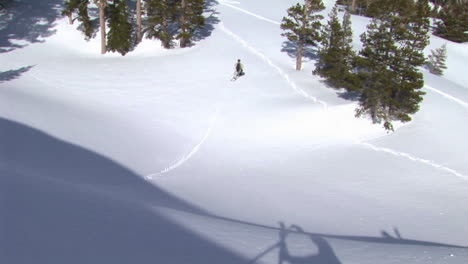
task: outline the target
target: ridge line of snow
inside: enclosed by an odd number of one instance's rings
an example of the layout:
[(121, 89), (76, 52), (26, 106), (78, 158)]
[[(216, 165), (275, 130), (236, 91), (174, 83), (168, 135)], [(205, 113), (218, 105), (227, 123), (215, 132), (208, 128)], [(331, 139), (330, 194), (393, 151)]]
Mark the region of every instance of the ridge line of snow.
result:
[(217, 106), (216, 112), (211, 121), (209, 126), (206, 131), (205, 134), (199, 143), (192, 148), (190, 152), (185, 155), (177, 161), (171, 165), (165, 168), (159, 172), (149, 174), (144, 177), (147, 180), (152, 180), (153, 178), (154, 177), (162, 175), (175, 169), (182, 165), (186, 162), (199, 151), (200, 147), (203, 145), (206, 140), (210, 135), (219, 117), (220, 112), (220, 108), (218, 107)]
[(262, 20), (278, 25), (282, 24), (278, 22), (264, 17), (251, 12), (241, 8), (234, 6), (229, 3), (221, 1), (220, 4), (237, 10), (239, 11), (255, 17), (261, 20)]
[(379, 152), (387, 153), (398, 157), (401, 157), (409, 159), (409, 160), (421, 163), (434, 167), (434, 168), (446, 171), (464, 180), (468, 180), (468, 176), (466, 176), (453, 169), (446, 167), (435, 162), (430, 160), (425, 159), (410, 155), (410, 154), (393, 150), (388, 148), (380, 147), (374, 145), (366, 142), (360, 142), (358, 144), (369, 149)]
[(251, 46), (243, 39), (225, 27), (223, 22), (219, 22), (219, 28), (228, 35), (230, 36), (240, 43), (252, 53), (257, 56), (261, 58), (264, 62), (277, 71), (280, 75), (289, 85), (292, 88), (301, 95), (308, 99), (312, 100), (313, 102), (321, 104), (325, 109), (328, 109), (328, 106), (326, 102), (320, 100), (315, 97), (308, 94), (302, 89), (298, 88), (288, 75), (279, 67), (273, 63), (270, 59), (260, 52)]
[(455, 102), (461, 105), (466, 108), (468, 108), (468, 103), (462, 100), (451, 95), (434, 88), (430, 86), (427, 85), (423, 86), (427, 89), (439, 94), (446, 98)]

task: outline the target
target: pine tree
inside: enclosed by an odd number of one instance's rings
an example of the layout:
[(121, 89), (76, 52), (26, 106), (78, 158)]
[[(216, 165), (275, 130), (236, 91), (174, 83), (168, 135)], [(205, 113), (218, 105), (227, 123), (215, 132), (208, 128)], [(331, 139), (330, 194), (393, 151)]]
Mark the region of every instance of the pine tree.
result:
[(360, 36), (364, 46), (360, 53), (361, 57), (359, 63), (362, 70), (359, 74), (362, 81), (362, 92), (356, 116), (369, 115), (375, 123), (384, 123), (384, 127), (388, 130), (393, 130), (392, 121), (398, 120), (404, 122), (411, 121), (410, 114), (417, 112), (424, 93), (420, 90), (424, 84), (423, 77), (417, 68), (425, 63), (423, 51), (428, 43), (429, 19), (429, 8), (426, 0), (418, 0), (415, 10), (410, 11), (404, 10), (402, 15), (397, 12), (386, 12), (378, 17), (373, 19), (366, 33)]
[(70, 17), (69, 18), (69, 23), (72, 24), (73, 24), (73, 12), (74, 12), (78, 9), (79, 3), (80, 5), (81, 0), (68, 0), (66, 1), (65, 2), (65, 7), (63, 11), (62, 9), (62, 15)]
[(450, 4), (446, 4), (439, 13), (439, 20), (436, 25), (436, 29), (434, 34), (443, 38), (459, 43), (468, 42), (468, 3), (456, 2)]
[(78, 7), (78, 20), (81, 24), (80, 26), (85, 36), (85, 39), (88, 40), (94, 37), (95, 30), (94, 29), (91, 20), (89, 16), (88, 11), (89, 0), (82, 0)]
[(108, 23), (109, 31), (107, 35), (107, 46), (108, 50), (112, 51), (116, 51), (123, 55), (125, 55), (131, 48), (131, 43), (132, 27), (129, 21), (129, 17), (127, 7), (125, 0), (114, 0), (108, 7)]
[(95, 31), (92, 25), (91, 20), (88, 13), (88, 5), (90, 4), (89, 0), (70, 0), (65, 2), (65, 7), (61, 14), (68, 16), (70, 24), (73, 24), (73, 13), (77, 11), (77, 18), (80, 23), (79, 29), (84, 33), (86, 41), (94, 37), (94, 33)]
[[(84, 34), (87, 40), (94, 37), (94, 30), (88, 11), (88, 7), (90, 3), (90, 0), (69, 0), (65, 2), (65, 7), (61, 14), (69, 16), (70, 23), (73, 23), (73, 19), (72, 16), (74, 12), (78, 12), (78, 16), (77, 19), (81, 22), (80, 27)], [(105, 21), (106, 19), (105, 14), (105, 10), (107, 6), (107, 0), (93, 0), (94, 4), (98, 5), (99, 11), (100, 22), (101, 40), (101, 52), (103, 55), (106, 51), (106, 32)]]
[(316, 64), (316, 68), (313, 73), (325, 77), (331, 86), (338, 88), (346, 88), (349, 90), (353, 90), (353, 77), (351, 72), (352, 68), (351, 64), (354, 56), (354, 52), (351, 46), (352, 40), (352, 36), (351, 23), (349, 13), (345, 13), (342, 25), (340, 22), (337, 15), (337, 7), (336, 4), (329, 15), (330, 18), (327, 24), (322, 31), (322, 46), (319, 50), (318, 55), (318, 60)]
[(177, 2), (174, 0), (144, 0), (145, 4), (144, 5), (145, 10), (148, 17), (147, 25), (146, 29), (147, 33), (147, 38), (156, 38), (160, 40), (164, 48), (172, 48), (174, 44), (173, 42), (175, 33), (171, 28), (176, 20)]
[(393, 12), (400, 14), (402, 16), (406, 15), (414, 10), (414, 0), (373, 0), (368, 3), (366, 10), (366, 15), (370, 17), (377, 17)]
[(180, 9), (180, 17), (179, 21), (180, 27), (180, 31), (176, 38), (180, 40), (180, 47), (187, 47), (192, 41), (193, 35), (196, 30), (204, 26), (205, 22), (205, 18), (203, 14), (205, 4), (205, 0), (181, 0)]
[(444, 44), (439, 48), (435, 50), (431, 50), (431, 55), (427, 56), (429, 57), (428, 66), (431, 73), (438, 75), (443, 75), (443, 70), (447, 69), (446, 62), (447, 55), (446, 44)]
[(301, 70), (302, 66), (302, 54), (305, 45), (309, 45), (316, 46), (320, 40), (320, 31), (321, 25), (320, 21), (324, 17), (315, 13), (319, 12), (326, 9), (321, 0), (306, 0), (304, 6), (299, 3), (291, 7), (287, 10), (288, 16), (283, 18), (281, 28), (286, 31), (282, 36), (286, 36), (288, 40), (297, 44), (296, 70)]

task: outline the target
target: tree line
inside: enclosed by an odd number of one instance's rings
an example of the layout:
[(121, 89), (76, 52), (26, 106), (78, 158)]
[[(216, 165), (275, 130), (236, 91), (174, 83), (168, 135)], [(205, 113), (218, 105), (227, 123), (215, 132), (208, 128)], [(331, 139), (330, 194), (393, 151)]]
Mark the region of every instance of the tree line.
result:
[[(325, 9), (321, 0), (305, 0), (303, 4), (294, 5), (287, 10), (287, 16), (283, 18), (281, 27), (284, 31), (283, 35), (298, 46), (296, 69), (301, 70), (301, 52), (304, 45), (312, 45), (318, 48), (316, 66), (313, 73), (324, 78), (332, 88), (344, 88), (347, 92), (357, 95), (359, 103), (356, 112), (356, 117), (369, 116), (374, 123), (382, 124), (386, 130), (393, 130), (393, 125), (395, 121), (407, 122), (411, 120), (411, 115), (417, 112), (424, 93), (421, 89), (424, 85), (423, 75), (418, 69), (427, 63), (423, 52), (429, 42), (431, 8), (428, 0), (373, 0), (366, 1), (373, 4), (380, 1), (379, 11), (375, 13), (365, 33), (361, 34), (362, 49), (356, 53), (352, 47), (352, 32), (350, 16), (351, 9), (346, 10), (342, 19), (338, 17), (338, 1), (332, 10), (326, 25), (321, 24), (322, 16), (317, 14)], [(441, 74), (444, 67), (443, 62), (445, 50), (445, 46), (430, 56), (433, 68), (441, 71), (435, 73)]]
[[(459, 43), (468, 42), (468, 0), (429, 0), (432, 6), (429, 15), (434, 21), (433, 33), (436, 35), (451, 41), (457, 42)], [(376, 17), (387, 11), (386, 5), (391, 4), (394, 0), (338, 0), (336, 3), (349, 7), (350, 12), (354, 14), (364, 15), (370, 17)], [(399, 9), (409, 8), (414, 4), (414, 0), (409, 0), (407, 1), (396, 1), (401, 5)]]
[(205, 23), (205, 18), (203, 14), (205, 6), (205, 0), (136, 0), (135, 16), (130, 12), (128, 4), (126, 0), (67, 0), (62, 14), (68, 16), (72, 25), (76, 19), (79, 23), (79, 29), (84, 33), (85, 39), (90, 39), (95, 37), (97, 30), (90, 15), (90, 8), (96, 6), (99, 11), (99, 23), (101, 43), (101, 53), (103, 54), (109, 51), (118, 52), (123, 55), (127, 53), (145, 36), (150, 39), (159, 39), (164, 48), (172, 48), (178, 44), (182, 48), (189, 46), (193, 43), (196, 31), (201, 29)]

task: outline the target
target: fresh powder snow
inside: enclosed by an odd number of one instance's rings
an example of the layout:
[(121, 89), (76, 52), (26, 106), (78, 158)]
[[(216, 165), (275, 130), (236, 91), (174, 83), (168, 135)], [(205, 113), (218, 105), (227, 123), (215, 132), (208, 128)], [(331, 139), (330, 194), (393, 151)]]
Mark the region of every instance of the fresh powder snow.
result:
[[(196, 46), (164, 50), (158, 41), (144, 39), (134, 50), (123, 57), (116, 53), (100, 54), (100, 36), (89, 41), (61, 14), (63, 0), (12, 0), (10, 10), (0, 15), (0, 263), (11, 264), (155, 263), (192, 264), (275, 264), (468, 264), (468, 94), (468, 44), (455, 44), (432, 35), (426, 54), (447, 42), (448, 58), (444, 76), (434, 76), (422, 68), (425, 77), (424, 100), (410, 123), (397, 124), (395, 132), (389, 133), (366, 118), (354, 118), (357, 101), (344, 98), (342, 91), (328, 88), (321, 79), (311, 73), (314, 68), (313, 50), (305, 53), (303, 71), (294, 70), (294, 50), (281, 35), (280, 21), (294, 0), (209, 0), (213, 10), (206, 13), (208, 23)], [(370, 19), (353, 15), (354, 47), (360, 49), (359, 35), (365, 31)], [(236, 60), (241, 58), (246, 75), (231, 83)], [(326, 0), (325, 18), (335, 2)]]

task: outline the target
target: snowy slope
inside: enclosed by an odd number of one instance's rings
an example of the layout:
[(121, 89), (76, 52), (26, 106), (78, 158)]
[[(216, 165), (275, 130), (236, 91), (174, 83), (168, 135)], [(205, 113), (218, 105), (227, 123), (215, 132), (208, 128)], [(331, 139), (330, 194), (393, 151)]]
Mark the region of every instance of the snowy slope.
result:
[[(282, 263), (431, 263), (468, 264), (468, 172), (466, 135), (468, 128), (467, 44), (448, 43), (448, 70), (442, 78), (426, 73), (425, 101), (411, 123), (400, 126), (391, 135), (368, 120), (354, 118), (355, 102), (340, 97), (339, 92), (325, 87), (319, 78), (311, 75), (314, 63), (311, 53), (300, 73), (294, 70), (293, 48), (280, 35), (279, 23), (293, 0), (211, 1), (215, 9), (203, 38), (191, 49), (163, 50), (156, 41), (146, 40), (125, 57), (115, 54), (99, 55), (99, 40), (84, 41), (78, 31), (57, 15), (63, 1), (57, 0), (15, 2), (17, 12), (0, 17), (1, 54), (0, 81), (0, 263)], [(237, 58), (242, 59), (247, 75), (234, 82), (229, 81)], [(356, 41), (365, 29), (368, 19), (352, 16)], [(434, 36), (427, 51), (439, 47), (444, 41)], [(334, 1), (328, 0), (326, 14)]]

